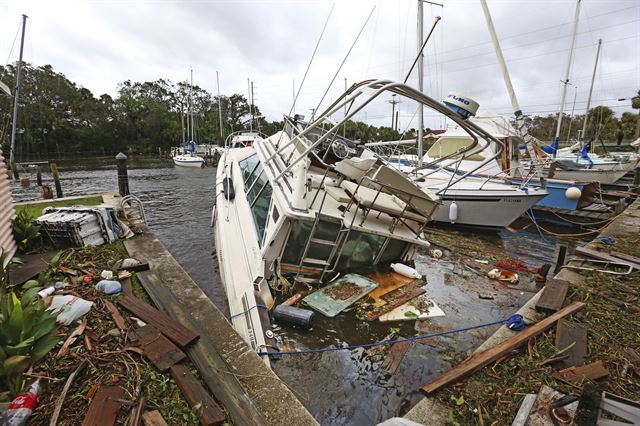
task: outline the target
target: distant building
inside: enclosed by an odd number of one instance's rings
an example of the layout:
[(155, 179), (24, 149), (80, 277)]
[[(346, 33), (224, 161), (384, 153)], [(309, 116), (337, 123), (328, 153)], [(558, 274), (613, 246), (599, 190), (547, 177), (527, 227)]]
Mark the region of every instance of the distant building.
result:
[(10, 185), (6, 168), (3, 157), (0, 151), (0, 248), (4, 252), (10, 253), (5, 262), (6, 264), (12, 258), (16, 251), (16, 244), (13, 234), (11, 222), (15, 216), (15, 211), (11, 194)]

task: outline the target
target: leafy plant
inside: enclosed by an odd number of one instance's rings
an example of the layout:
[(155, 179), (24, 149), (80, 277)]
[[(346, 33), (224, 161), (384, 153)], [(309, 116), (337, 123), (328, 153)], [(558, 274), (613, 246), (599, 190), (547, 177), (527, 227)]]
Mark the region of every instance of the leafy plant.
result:
[(18, 247), (21, 252), (25, 253), (38, 248), (42, 245), (42, 239), (39, 226), (34, 223), (33, 219), (26, 210), (20, 210), (12, 222), (14, 236), (18, 244)]
[[(60, 341), (60, 337), (52, 333), (58, 328), (56, 320), (57, 315), (47, 311), (43, 301), (34, 299), (42, 287), (32, 286), (25, 291), (19, 299), (13, 291), (8, 292), (8, 275), (4, 267), (0, 267), (0, 385), (14, 395), (20, 392), (24, 385), (24, 378), (23, 374), (29, 366), (39, 361)], [(7, 254), (0, 250), (0, 266), (4, 264)]]

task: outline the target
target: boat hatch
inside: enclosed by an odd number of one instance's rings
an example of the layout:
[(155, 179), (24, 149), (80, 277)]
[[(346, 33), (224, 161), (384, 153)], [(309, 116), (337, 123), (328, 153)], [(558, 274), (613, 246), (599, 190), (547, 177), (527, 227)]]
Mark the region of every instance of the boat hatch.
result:
[[(330, 265), (325, 265), (332, 269), (343, 271), (355, 270), (361, 268), (370, 268), (373, 263), (396, 261), (402, 258), (410, 243), (404, 241), (370, 233), (353, 230), (349, 231), (346, 241), (339, 235), (345, 233), (345, 229), (339, 224), (325, 221), (320, 221), (309, 243), (306, 258), (331, 260), (332, 252), (336, 253), (337, 263), (333, 269)], [(303, 266), (303, 255), (313, 227), (313, 221), (298, 220), (293, 222), (281, 259), (282, 263), (286, 264)]]

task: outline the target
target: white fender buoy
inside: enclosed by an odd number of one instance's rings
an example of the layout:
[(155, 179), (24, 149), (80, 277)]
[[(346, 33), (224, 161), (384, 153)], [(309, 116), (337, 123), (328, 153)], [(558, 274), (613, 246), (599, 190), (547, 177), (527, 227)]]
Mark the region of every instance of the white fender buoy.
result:
[(569, 187), (565, 192), (565, 197), (570, 200), (576, 200), (580, 198), (582, 194), (582, 193), (580, 189), (576, 187)]
[(449, 213), (449, 219), (452, 224), (453, 224), (457, 221), (458, 215), (458, 207), (457, 202), (456, 204), (455, 201), (450, 204)]
[(415, 269), (403, 264), (397, 263), (395, 263), (390, 265), (393, 270), (397, 273), (404, 276), (411, 278), (420, 279), (422, 278), (422, 275), (418, 273)]

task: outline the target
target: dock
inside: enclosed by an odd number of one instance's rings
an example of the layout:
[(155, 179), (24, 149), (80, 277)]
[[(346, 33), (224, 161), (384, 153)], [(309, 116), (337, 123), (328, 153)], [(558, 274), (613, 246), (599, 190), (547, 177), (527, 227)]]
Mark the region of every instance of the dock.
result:
[(125, 241), (125, 247), (132, 257), (149, 262), (150, 270), (136, 274), (156, 306), (180, 324), (200, 334), (200, 339), (187, 349), (187, 354), (200, 373), (209, 390), (225, 408), (235, 425), (314, 425), (318, 424), (289, 388), (274, 373), (236, 332), (223, 314), (188, 275), (159, 240), (151, 234), (144, 234)]

